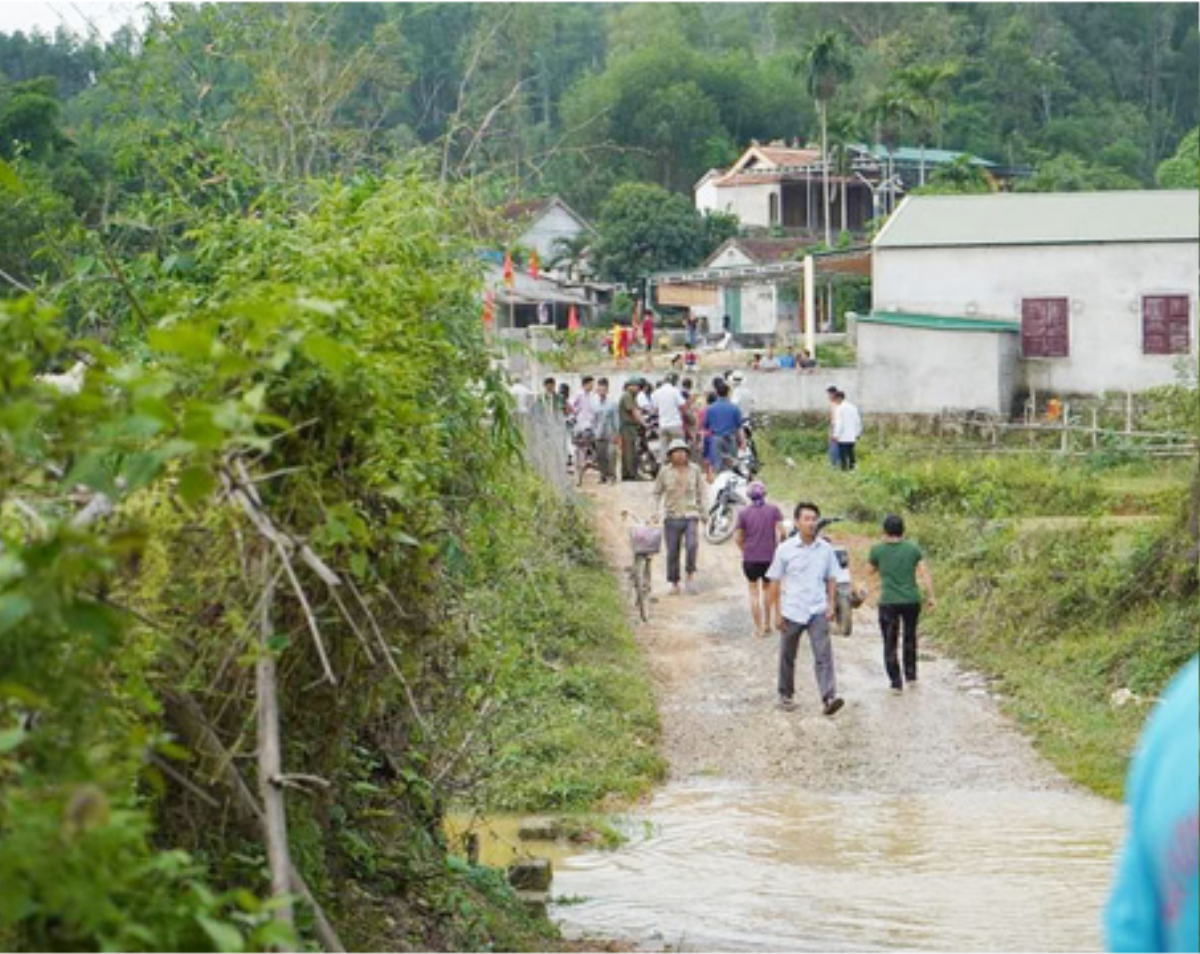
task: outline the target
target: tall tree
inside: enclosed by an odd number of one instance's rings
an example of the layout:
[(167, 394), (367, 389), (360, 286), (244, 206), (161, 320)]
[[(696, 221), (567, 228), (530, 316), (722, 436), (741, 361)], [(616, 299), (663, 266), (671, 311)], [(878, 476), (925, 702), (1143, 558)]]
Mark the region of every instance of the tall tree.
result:
[(888, 202), (885, 212), (890, 213), (894, 209), (896, 181), (894, 155), (903, 133), (905, 123), (914, 117), (913, 108), (902, 89), (893, 85), (878, 92), (868, 103), (866, 114), (875, 129), (875, 142), (886, 149), (886, 194)]
[(949, 91), (949, 83), (958, 73), (958, 65), (949, 61), (945, 63), (916, 65), (902, 70), (896, 78), (903, 91), (912, 111), (919, 137), (920, 158), (919, 167), (919, 184), (924, 186), (926, 179), (925, 151), (928, 143), (936, 137), (939, 147), (943, 103)]
[(826, 246), (832, 246), (832, 237), (829, 180), (829, 166), (827, 116), (829, 103), (836, 93), (839, 86), (852, 75), (849, 52), (844, 39), (840, 33), (826, 30), (817, 34), (805, 49), (803, 61), (807, 91), (817, 106), (820, 120), (823, 188), (824, 232)]

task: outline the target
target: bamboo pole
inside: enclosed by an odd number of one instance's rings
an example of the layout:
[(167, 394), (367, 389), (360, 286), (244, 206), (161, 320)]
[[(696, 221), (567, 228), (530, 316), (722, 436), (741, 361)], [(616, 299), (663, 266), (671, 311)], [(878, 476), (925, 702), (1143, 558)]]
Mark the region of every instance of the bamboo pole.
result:
[[(272, 896), (277, 899), (290, 897), (292, 869), (288, 841), (284, 795), (279, 780), (282, 775), (282, 755), (280, 738), (275, 657), (269, 643), (274, 631), (271, 613), (274, 591), (274, 581), (271, 575), (269, 555), (262, 558), (265, 585), (260, 622), (260, 644), (256, 670), (259, 793), (264, 809), (263, 825), (271, 876)], [(293, 909), (290, 900), (275, 909), (274, 917), (294, 929)]]

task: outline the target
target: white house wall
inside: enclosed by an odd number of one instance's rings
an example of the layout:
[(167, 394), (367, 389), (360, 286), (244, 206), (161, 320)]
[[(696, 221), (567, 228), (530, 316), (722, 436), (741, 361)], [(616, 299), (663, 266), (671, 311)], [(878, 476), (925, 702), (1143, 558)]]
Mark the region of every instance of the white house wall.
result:
[(559, 239), (569, 240), (585, 231), (577, 220), (560, 206), (552, 204), (518, 240), (520, 245), (536, 249), (544, 268), (561, 251), (556, 244)]
[(700, 205), (702, 194), (707, 196), (706, 186), (697, 191), (697, 207), (702, 211), (708, 209), (736, 215), (742, 226), (770, 227), (770, 195), (777, 195), (782, 210), (780, 187), (777, 183), (764, 183), (759, 185), (747, 184), (725, 187), (714, 187), (712, 191), (715, 197), (711, 206)]
[[(1196, 362), (1200, 254), (1195, 243), (1157, 243), (917, 249), (876, 248), (873, 257), (873, 304), (876, 311), (1020, 320), (1022, 298), (1063, 297), (1070, 299), (1070, 356), (1064, 359), (1023, 359), (1017, 372), (1018, 383), (1047, 393), (1099, 393), (1107, 390), (1142, 389), (1175, 381), (1177, 356), (1143, 355), (1141, 299), (1143, 295), (1186, 294), (1191, 302), (1191, 362)], [(895, 344), (905, 356), (918, 348), (901, 340)]]
[(1017, 336), (1010, 332), (961, 332), (862, 322), (857, 327), (858, 363), (862, 388), (861, 405), (895, 413), (936, 413), (945, 408), (982, 410), (1008, 415), (1012, 399), (1012, 366), (1015, 361)]

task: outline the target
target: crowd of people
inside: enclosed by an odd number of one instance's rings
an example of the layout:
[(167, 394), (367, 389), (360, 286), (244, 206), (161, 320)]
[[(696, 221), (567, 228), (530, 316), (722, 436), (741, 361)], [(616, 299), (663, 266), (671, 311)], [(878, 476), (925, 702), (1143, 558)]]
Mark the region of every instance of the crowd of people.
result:
[[(572, 418), (576, 435), (590, 435), (603, 482), (616, 481), (618, 458), (622, 480), (639, 480), (634, 453), (650, 427), (658, 427), (665, 457), (652, 485), (656, 514), (663, 524), (666, 547), (666, 574), (671, 596), (696, 592), (700, 522), (705, 516), (705, 486), (744, 444), (744, 428), (754, 400), (740, 372), (716, 376), (703, 397), (693, 377), (682, 378), (672, 369), (656, 387), (641, 377), (629, 377), (615, 400), (607, 379), (586, 377), (573, 399), (567, 386), (547, 377), (539, 401)], [(1129, 828), (1104, 916), (1108, 950), (1195, 950), (1197, 917), (1196, 810), (1197, 661), (1195, 657), (1163, 697), (1137, 748), (1128, 779)], [(820, 507), (808, 500), (795, 505), (790, 522), (758, 479), (747, 488), (748, 503), (738, 514), (734, 536), (747, 584), (751, 618), (757, 638), (778, 632), (777, 709), (796, 711), (796, 660), (801, 639), (808, 634), (821, 712), (832, 717), (845, 706), (838, 689), (830, 624), (837, 595), (838, 561), (834, 547), (820, 534)], [(891, 513), (882, 521), (882, 534), (867, 555), (883, 647), (883, 672), (892, 693), (900, 694), (918, 683), (918, 630), (921, 612), (935, 606), (933, 578), (922, 550), (907, 537), (903, 517)], [(863, 426), (860, 411), (836, 385), (829, 388), (829, 462), (836, 468), (853, 471)], [(790, 369), (789, 355), (782, 355), (778, 367)]]
[[(701, 522), (706, 514), (705, 485), (743, 453), (754, 399), (741, 370), (715, 376), (703, 397), (693, 378), (670, 371), (655, 385), (636, 375), (625, 380), (619, 397), (613, 398), (608, 379), (585, 376), (575, 398), (552, 378), (545, 378), (543, 398), (573, 421), (576, 445), (591, 441), (602, 482), (639, 480), (638, 451), (646, 447), (645, 434), (653, 428), (662, 450), (653, 486), (656, 516), (663, 524), (666, 549), (666, 574), (670, 595), (695, 592)], [(831, 716), (844, 706), (837, 687), (829, 622), (837, 596), (838, 563), (834, 547), (819, 534), (820, 509), (812, 501), (797, 504), (789, 521), (778, 506), (768, 500), (766, 485), (755, 479), (747, 490), (748, 504), (738, 514), (734, 537), (741, 554), (755, 636), (779, 631), (778, 706), (787, 712), (795, 709), (795, 662), (801, 636), (809, 635), (822, 711)], [(884, 522), (882, 540), (870, 551), (869, 564), (879, 583), (879, 622), (883, 639), (884, 669), (893, 692), (900, 692), (917, 679), (917, 628), (922, 605), (933, 604), (933, 583), (920, 548), (906, 538), (903, 519), (893, 514)], [(862, 431), (861, 414), (838, 387), (828, 388), (831, 463), (844, 470), (855, 468), (855, 446)]]

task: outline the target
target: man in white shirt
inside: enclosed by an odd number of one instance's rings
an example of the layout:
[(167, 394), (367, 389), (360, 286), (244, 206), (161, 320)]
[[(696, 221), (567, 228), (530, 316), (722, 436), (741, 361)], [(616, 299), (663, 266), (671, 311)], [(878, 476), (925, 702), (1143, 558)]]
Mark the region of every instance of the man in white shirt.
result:
[(753, 395), (745, 384), (745, 377), (742, 371), (735, 371), (728, 377), (733, 389), (729, 400), (741, 409), (743, 417), (748, 419), (754, 409), (755, 400)]
[(657, 413), (660, 441), (664, 451), (664, 463), (666, 459), (666, 448), (675, 440), (684, 439), (684, 428), (682, 412), (685, 402), (682, 394), (677, 386), (679, 376), (672, 371), (653, 393), (652, 400)]
[(766, 576), (771, 586), (768, 605), (773, 601), (781, 607), (781, 636), (778, 684), (779, 699), (778, 708), (788, 711), (794, 710), (795, 665), (800, 636), (806, 629), (810, 636), (816, 678), (825, 715), (832, 716), (845, 704), (837, 694), (832, 647), (829, 635), (828, 615), (836, 600), (838, 561), (833, 547), (816, 535), (820, 511), (814, 503), (802, 502), (795, 507), (794, 518), (799, 532), (779, 545)]
[(856, 463), (856, 444), (862, 433), (862, 420), (858, 408), (846, 399), (844, 393), (840, 390), (833, 394), (833, 437), (838, 446), (838, 459), (840, 470), (854, 470)]
[(594, 393), (595, 382), (593, 377), (589, 375), (582, 378), (581, 389), (572, 404), (572, 411), (575, 419), (574, 433), (579, 436), (588, 431), (594, 432), (596, 425), (596, 397)]

